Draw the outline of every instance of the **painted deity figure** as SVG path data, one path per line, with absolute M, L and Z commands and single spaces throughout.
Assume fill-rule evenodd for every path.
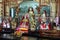
M 58 30 L 60 30 L 60 24 L 59 23 L 60 19 L 59 21 L 59 16 L 57 15 L 54 21 L 56 24 L 57 31 Z
M 27 16 L 23 16 L 22 21 L 20 23 L 20 27 L 27 28 L 28 29 L 29 24 L 29 20 Z
M 43 22 L 46 22 L 46 15 L 47 17 L 46 12 L 45 10 L 41 16 Z
M 27 16 L 28 15 L 24 15 L 23 17 L 22 15 L 22 18 L 20 22 L 20 24 L 17 28 L 16 30 L 19 32 L 25 33 L 23 32 L 28 32 L 29 24 L 29 20 Z
M 13 34 L 15 35 L 19 37 L 21 37 L 19 36 L 23 33 L 28 33 L 29 23 L 28 17 L 25 15 L 24 15 L 21 20 L 20 23 L 20 25 L 16 28 L 16 32 Z
M 6 28 L 6 20 L 3 20 L 2 24 L 3 28 Z
M 11 28 L 10 25 L 9 20 L 5 19 L 4 19 L 2 23 L 3 24 L 3 28 Z
M 45 10 L 44 10 L 43 14 L 41 16 L 41 20 L 40 29 L 52 29 L 49 27 L 51 27 L 47 16 L 48 16 Z
M 30 28 L 30 30 L 33 30 L 31 31 L 35 30 L 36 26 L 35 28 L 36 24 L 35 21 L 35 17 L 34 13 L 33 8 L 30 7 L 28 10 L 29 16 Z
M 54 21 L 56 23 L 56 27 L 59 23 L 59 17 L 57 16 Z
M 7 28 L 11 28 L 9 21 L 8 19 L 7 21 L 7 25 L 6 23 Z

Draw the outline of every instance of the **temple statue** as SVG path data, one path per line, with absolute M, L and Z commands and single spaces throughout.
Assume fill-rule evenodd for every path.
M 22 21 L 20 23 L 20 28 L 27 28 L 28 29 L 29 24 L 29 20 L 27 16 L 23 16 Z
M 3 29 L 4 28 L 11 28 L 9 20 L 4 19 L 2 22 Z
M 2 23 L 3 28 L 6 28 L 6 20 L 4 19 Z
M 46 15 L 47 17 L 45 10 L 41 16 L 43 22 L 46 22 Z
M 29 20 L 27 16 L 28 15 L 24 15 L 23 17 L 22 15 L 22 18 L 20 22 L 20 25 L 16 28 L 16 32 L 13 34 L 15 35 L 19 37 L 21 37 L 19 36 L 23 33 L 28 33 L 29 24 Z
M 43 15 L 42 13 L 41 18 L 40 30 L 41 29 L 45 29 L 46 31 L 46 29 L 50 30 L 51 28 L 51 26 L 48 19 L 49 19 L 48 16 L 48 15 L 44 9 Z
M 30 30 L 33 30 L 31 31 L 35 30 L 36 27 L 34 26 L 36 26 L 35 17 L 34 13 L 33 8 L 30 7 L 28 10 L 29 16 L 30 28 Z

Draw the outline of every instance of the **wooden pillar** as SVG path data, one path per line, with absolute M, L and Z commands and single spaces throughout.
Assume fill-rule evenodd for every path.
M 5 12 L 4 9 L 4 0 L 2 0 L 2 9 L 3 17 L 3 19 L 5 14 L 3 13 Z
M 0 2 L 0 18 L 2 15 L 2 2 Z
M 56 3 L 57 7 L 57 15 L 60 16 L 60 0 L 56 0 L 57 5 Z
M 53 21 L 55 19 L 56 13 L 56 1 L 55 0 L 51 0 L 50 3 L 50 15 Z

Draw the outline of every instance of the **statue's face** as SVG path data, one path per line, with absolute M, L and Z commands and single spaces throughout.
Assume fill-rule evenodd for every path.
M 32 11 L 32 8 L 30 8 L 30 11 Z
M 52 22 L 53 21 L 51 17 L 50 21 Z
M 43 22 L 44 21 L 41 21 L 41 25 Z

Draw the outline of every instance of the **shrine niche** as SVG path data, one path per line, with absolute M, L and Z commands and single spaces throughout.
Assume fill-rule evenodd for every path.
M 23 13 L 27 13 L 29 7 L 32 7 L 34 10 L 34 14 L 38 14 L 38 12 L 36 8 L 37 8 L 37 5 L 39 8 L 39 3 L 34 1 L 27 1 L 20 3 L 20 4 L 19 8 L 20 6 L 20 14 Z M 44 6 L 42 7 L 40 12 L 43 12 L 41 11 L 46 10 L 49 15 L 50 11 L 50 6 Z
M 20 8 L 20 12 L 18 14 L 19 17 L 20 17 L 20 20 L 22 20 L 22 18 L 26 14 L 28 15 L 29 13 L 28 10 L 30 7 L 33 8 L 33 12 L 35 16 L 34 15 L 35 19 L 34 19 L 34 23 L 36 22 L 36 24 L 34 24 L 34 26 L 38 25 L 38 23 L 37 23 L 39 19 L 38 19 L 38 17 L 36 17 L 36 14 L 40 14 L 41 16 L 40 17 L 42 17 L 43 14 L 43 18 L 42 19 L 44 20 L 44 17 L 46 17 L 46 21 L 43 22 L 45 22 L 48 23 L 49 22 L 48 20 L 47 17 L 50 17 L 50 6 L 47 5 L 41 7 L 41 9 L 40 8 L 36 9 L 37 7 L 39 7 L 39 3 L 35 1 L 24 1 L 24 2 L 20 3 L 19 9 Z M 44 11 L 46 16 L 44 16 Z M 39 12 L 38 12 L 38 9 L 39 9 Z M 28 19 L 30 19 L 30 17 Z M 32 13 L 32 12 L 31 12 Z M 37 19 L 36 18 L 37 18 Z M 30 21 L 29 21 L 30 22 Z M 33 22 L 32 23 L 33 23 Z M 36 27 L 35 28 L 36 28 Z
M 35 8 L 40 5 L 39 4 L 38 2 L 30 1 L 26 1 L 21 3 L 20 4 L 19 8 L 20 6 L 20 13 L 23 12 L 23 13 L 27 13 L 29 7 L 32 7 L 34 10 L 35 15 L 37 12 L 37 10 Z

